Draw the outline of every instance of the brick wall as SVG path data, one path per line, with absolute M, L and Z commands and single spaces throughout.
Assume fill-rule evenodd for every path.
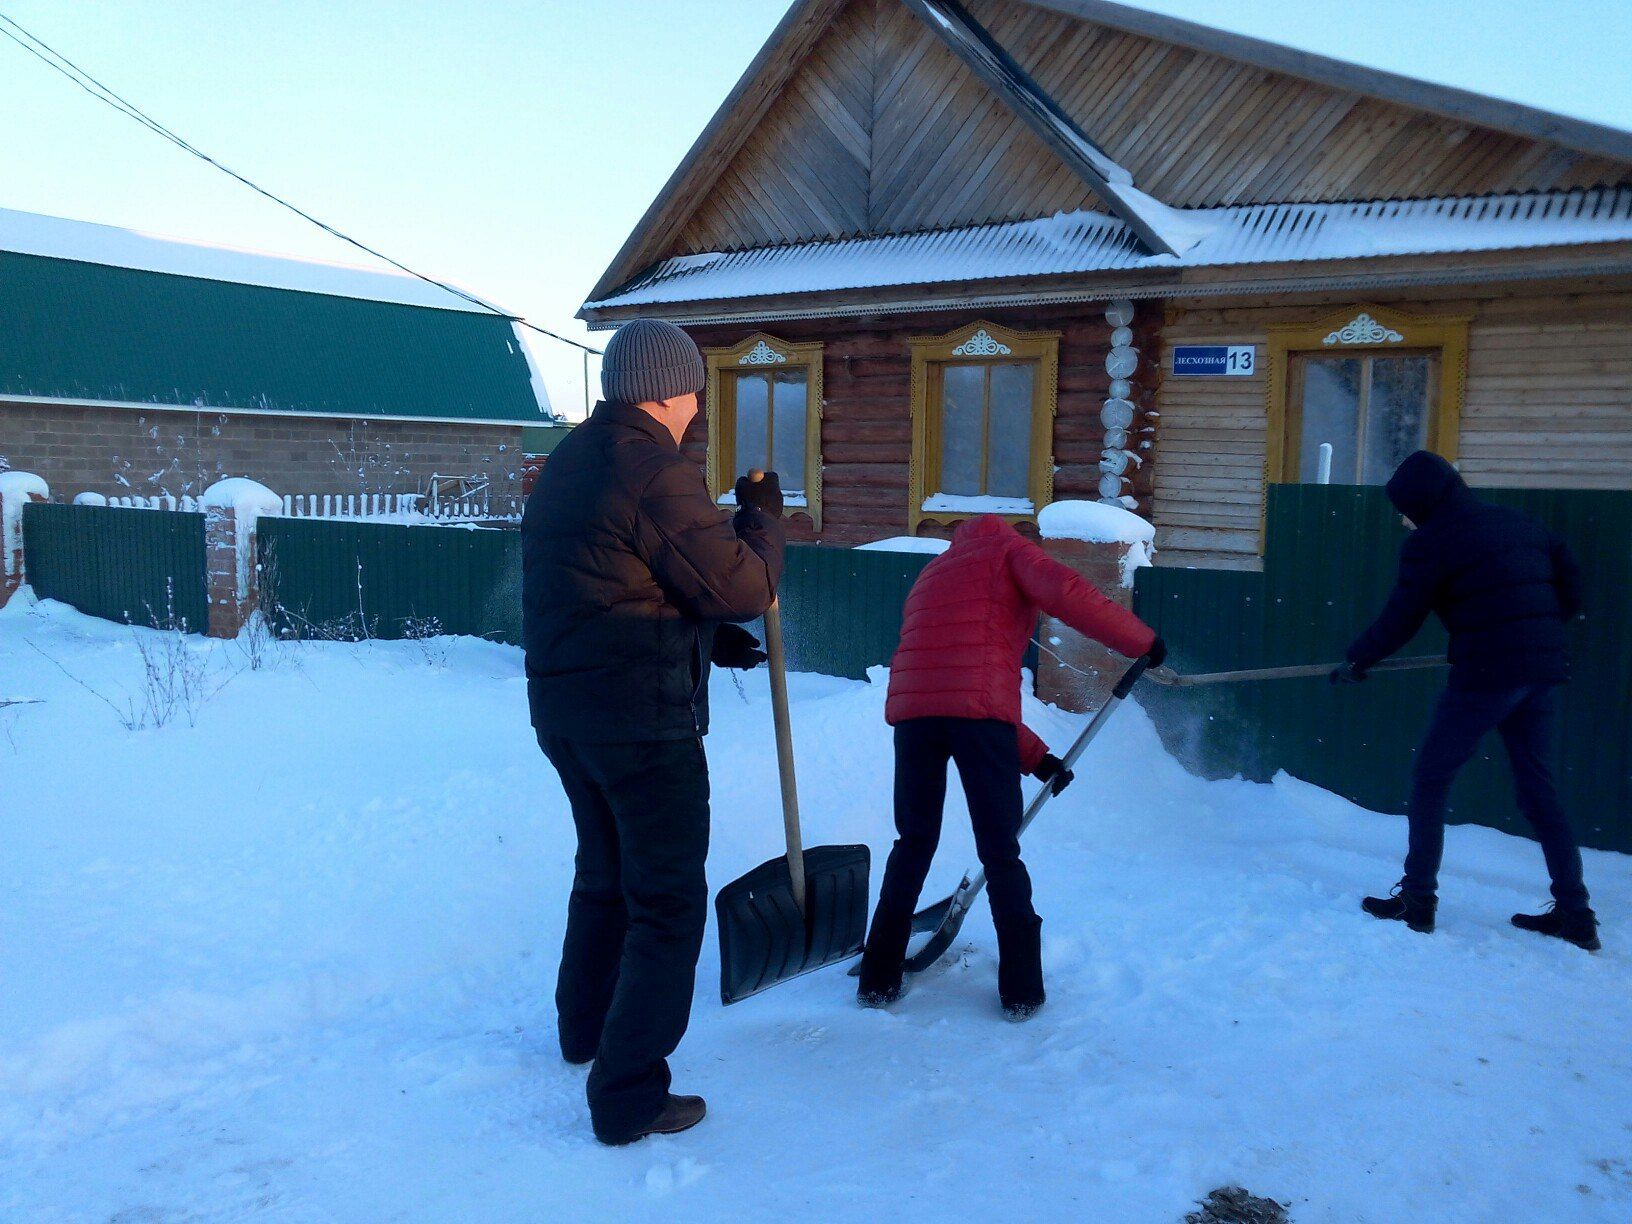
M 911 455 L 910 338 L 942 334 L 981 318 L 1015 330 L 1060 330 L 1058 409 L 1054 430 L 1055 498 L 1097 500 L 1104 430 L 1099 416 L 1111 382 L 1104 368 L 1112 330 L 1104 318 L 1104 302 L 1055 307 L 978 310 L 773 323 L 762 327 L 741 325 L 687 328 L 701 347 L 729 347 L 760 330 L 789 342 L 824 343 L 824 415 L 822 428 L 824 531 L 815 535 L 806 516 L 790 517 L 790 538 L 847 545 L 908 533 L 908 473 Z M 1134 400 L 1141 407 L 1153 406 L 1161 323 L 1160 306 L 1142 302 L 1132 328 L 1143 359 L 1135 381 Z M 702 462 L 706 449 L 706 423 L 700 415 L 687 439 L 687 451 Z M 1134 491 L 1143 506 L 1148 504 L 1150 465 L 1135 476 Z M 919 534 L 944 535 L 947 529 L 926 522 Z
M 36 472 L 47 480 L 60 501 L 88 491 L 108 495 L 197 495 L 222 476 L 249 476 L 282 493 L 352 494 L 416 492 L 429 474 L 487 476 L 497 497 L 519 496 L 522 470 L 521 428 L 234 414 L 216 411 L 184 412 L 89 406 L 25 404 L 0 400 L 0 466 Z

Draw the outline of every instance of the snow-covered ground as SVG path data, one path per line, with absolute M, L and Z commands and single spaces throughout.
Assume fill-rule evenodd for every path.
M 573 844 L 562 797 L 527 728 L 518 652 L 474 641 L 292 647 L 233 679 L 189 722 L 134 733 L 57 665 L 118 702 L 142 671 L 132 632 L 21 599 L 0 615 L 0 697 L 46 701 L 0 712 L 0 1216 L 9 1221 L 788 1219 L 1060 1219 L 1173 1224 L 1210 1188 L 1233 1183 L 1290 1203 L 1295 1221 L 1617 1221 L 1632 1216 L 1632 859 L 1588 855 L 1608 949 L 1596 957 L 1510 929 L 1507 914 L 1545 899 L 1540 854 L 1532 844 L 1478 828 L 1451 830 L 1440 932 L 1429 939 L 1361 916 L 1356 897 L 1395 879 L 1405 826 L 1286 778 L 1271 786 L 1194 780 L 1162 753 L 1146 715 L 1130 705 L 1095 746 L 1091 766 L 1027 839 L 1044 920 L 1051 1003 L 1030 1025 L 1009 1026 L 996 1015 L 993 938 L 983 908 L 967 925 L 956 962 L 929 974 L 893 1013 L 857 1010 L 842 972 L 830 969 L 722 1011 L 713 942 L 706 948 L 693 1027 L 676 1060 L 677 1088 L 707 1094 L 712 1115 L 691 1134 L 609 1151 L 589 1137 L 581 1072 L 559 1062 L 550 1001 Z M 808 841 L 867 840 L 879 870 L 889 839 L 890 746 L 879 686 L 803 675 L 792 686 Z M 775 854 L 779 836 L 768 699 L 763 674 L 715 682 L 713 885 Z M 944 894 L 972 853 L 958 809 L 929 891 Z M 1078 720 L 1034 707 L 1027 717 L 1063 748 Z M 237 647 L 199 644 L 222 673 L 244 662 Z

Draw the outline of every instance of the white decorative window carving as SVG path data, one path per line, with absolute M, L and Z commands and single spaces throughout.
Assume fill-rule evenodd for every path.
M 1362 345 L 1386 343 L 1403 343 L 1405 338 L 1401 333 L 1380 323 L 1368 313 L 1362 312 L 1341 328 L 1330 333 L 1323 340 L 1324 345 Z
M 743 365 L 762 366 L 787 363 L 787 357 L 769 346 L 765 341 L 761 340 L 748 352 L 740 358 L 739 364 Z
M 952 355 L 956 357 L 980 357 L 1004 355 L 1012 355 L 1011 347 L 996 340 L 986 329 L 982 328 L 962 345 L 954 349 Z

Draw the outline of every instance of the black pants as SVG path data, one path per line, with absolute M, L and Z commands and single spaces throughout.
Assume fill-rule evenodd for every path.
M 562 1052 L 571 1061 L 595 1060 L 586 1087 L 595 1134 L 616 1143 L 655 1118 L 665 1104 L 671 1080 L 667 1060 L 687 1030 L 707 912 L 705 865 L 709 835 L 709 779 L 701 739 L 613 744 L 584 743 L 540 735 L 540 744 L 559 774 L 572 809 L 579 845 L 556 996 Z
M 1000 994 L 1008 1002 L 1033 1002 L 1041 1000 L 1040 921 L 1033 907 L 1031 880 L 1020 855 L 1019 829 L 1023 811 L 1017 728 L 1003 721 L 937 717 L 904 721 L 894 728 L 896 760 L 894 798 L 897 839 L 889 856 L 863 963 L 862 989 L 882 989 L 899 982 L 912 918 L 941 833 L 949 761 L 956 764 L 968 804 L 978 854 L 987 876 L 987 889 L 1000 949 Z
M 1585 909 L 1589 905 L 1580 852 L 1554 786 L 1550 764 L 1556 712 L 1556 686 L 1535 685 L 1494 691 L 1448 689 L 1440 699 L 1415 763 L 1409 806 L 1409 846 L 1402 885 L 1406 891 L 1435 894 L 1444 841 L 1445 811 L 1450 785 L 1489 731 L 1499 731 L 1511 764 L 1517 801 L 1540 842 L 1551 878 L 1553 895 L 1560 909 Z

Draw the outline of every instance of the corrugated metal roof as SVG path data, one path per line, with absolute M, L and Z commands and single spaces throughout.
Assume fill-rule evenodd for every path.
M 547 408 L 511 319 L 501 315 L 438 309 L 0 251 L 0 398 L 44 399 L 315 415 L 539 423 Z
M 0 252 L 35 255 L 212 280 L 468 312 L 483 313 L 483 307 L 418 278 L 390 268 L 367 268 L 337 263 L 296 258 L 177 239 L 125 228 L 0 208 Z
M 1131 228 L 1118 219 L 1094 212 L 1059 214 L 1048 218 L 911 235 L 896 235 L 677 257 L 662 262 L 613 295 L 587 304 L 587 309 L 724 300 L 1005 278 L 1454 253 L 1632 241 L 1632 187 L 1509 195 L 1350 203 L 1267 204 L 1182 211 L 1151 201 L 1166 212 L 1164 231 L 1182 236 L 1180 256 L 1144 254 Z

